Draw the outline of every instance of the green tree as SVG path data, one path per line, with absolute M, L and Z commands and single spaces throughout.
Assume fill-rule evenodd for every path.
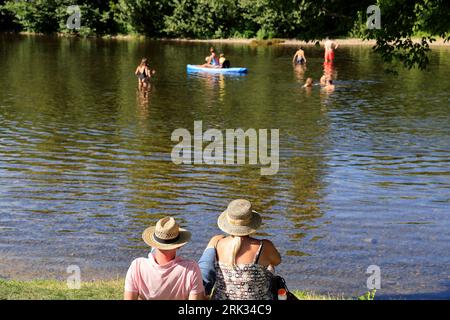
M 236 31 L 243 31 L 244 26 L 241 22 L 241 16 L 237 0 L 174 0 L 171 5 L 172 7 L 172 14 L 165 17 L 165 26 L 164 30 L 169 36 L 176 37 L 209 38 L 221 38 L 233 36 Z
M 20 25 L 23 30 L 33 32 L 50 33 L 55 32 L 59 29 L 59 24 L 55 12 L 57 11 L 60 0 L 36 0 L 28 2 L 29 1 L 10 1 L 12 0 L 4 2 L 3 9 L 12 14 L 16 23 Z
M 20 26 L 22 30 L 34 32 L 45 33 L 65 32 L 66 33 L 80 33 L 84 35 L 96 35 L 113 34 L 118 31 L 118 26 L 111 11 L 111 5 L 115 5 L 113 1 L 94 1 L 85 0 L 81 1 L 63 0 L 45 0 L 21 1 L 9 0 L 4 3 L 2 10 L 12 15 L 14 21 Z M 65 26 L 69 15 L 67 8 L 72 5 L 79 5 L 81 12 L 81 30 L 70 30 Z
M 171 7 L 168 0 L 119 0 L 113 7 L 115 21 L 119 24 L 121 30 L 125 33 L 132 33 L 143 34 L 153 36 L 164 36 L 164 17 L 171 14 Z
M 429 63 L 428 53 L 430 50 L 429 44 L 436 40 L 436 36 L 443 38 L 446 42 L 450 40 L 450 2 L 446 0 L 423 0 L 413 1 L 391 0 L 378 0 L 377 3 L 381 11 L 381 29 L 366 30 L 364 37 L 366 39 L 376 39 L 376 44 L 374 50 L 380 54 L 386 62 L 401 61 L 405 67 L 409 68 L 418 67 L 423 70 Z M 420 41 L 418 42 L 413 41 L 413 37 L 418 34 L 422 34 Z
M 18 24 L 14 23 L 14 17 L 5 7 L 4 9 L 5 0 L 0 0 L 0 31 L 16 31 L 20 29 L 20 27 Z
M 80 7 L 81 15 L 81 26 L 80 30 L 69 30 L 66 25 L 67 20 L 69 16 L 67 12 L 67 6 L 73 4 L 73 1 L 69 0 L 70 1 L 61 1 L 61 2 L 56 13 L 59 23 L 59 31 L 67 33 L 79 33 L 83 35 L 112 35 L 117 34 L 120 30 L 119 24 L 115 21 L 113 11 L 116 2 L 112 1 L 88 1 L 90 0 L 77 1 L 76 4 Z

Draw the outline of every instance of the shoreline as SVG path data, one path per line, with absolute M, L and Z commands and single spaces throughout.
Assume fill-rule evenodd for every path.
M 12 32 L 3 32 L 2 34 L 26 36 L 36 36 L 49 37 L 68 38 L 91 39 L 114 40 L 126 41 L 145 40 L 167 42 L 194 43 L 210 43 L 233 44 L 256 45 L 263 45 L 270 46 L 274 45 L 295 46 L 315 46 L 317 41 L 321 46 L 326 39 L 307 41 L 295 39 L 281 38 L 276 38 L 263 40 L 255 38 L 243 39 L 245 38 L 233 38 L 211 39 L 198 39 L 176 38 L 153 38 L 142 35 L 135 34 L 129 35 L 116 35 L 96 36 L 82 37 L 75 35 L 60 33 L 49 35 L 31 32 L 20 32 L 16 33 Z M 340 38 L 334 39 L 340 46 L 374 46 L 377 42 L 374 40 L 364 40 L 360 38 Z M 450 42 L 445 42 L 443 38 L 437 37 L 435 42 L 429 43 L 429 47 L 450 47 Z M 421 42 L 421 37 L 411 37 L 414 42 Z

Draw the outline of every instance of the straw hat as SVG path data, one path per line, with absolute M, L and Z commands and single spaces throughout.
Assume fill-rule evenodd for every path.
M 169 250 L 176 249 L 188 243 L 191 237 L 191 233 L 184 229 L 179 227 L 174 218 L 170 217 L 166 217 L 159 220 L 156 225 L 148 228 L 143 232 L 142 237 L 145 243 L 152 247 L 159 249 L 165 250 Z
M 261 216 L 256 212 L 252 210 L 252 204 L 247 200 L 241 199 L 231 201 L 226 210 L 219 216 L 218 221 L 218 226 L 220 229 L 228 234 L 238 236 L 244 236 L 249 235 L 256 232 L 260 226 L 262 221 Z

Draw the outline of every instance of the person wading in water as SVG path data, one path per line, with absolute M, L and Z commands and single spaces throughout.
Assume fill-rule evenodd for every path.
M 139 90 L 145 89 L 148 87 L 150 78 L 156 72 L 155 70 L 151 70 L 148 65 L 148 59 L 146 58 L 142 58 L 141 62 L 137 68 L 136 69 L 135 74 L 138 78 L 138 84 Z
M 327 38 L 324 44 L 325 48 L 325 52 L 324 59 L 326 63 L 332 63 L 334 60 L 334 50 L 338 48 L 338 44 L 334 41 Z

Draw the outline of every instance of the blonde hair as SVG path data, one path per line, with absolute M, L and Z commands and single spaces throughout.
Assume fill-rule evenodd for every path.
M 144 66 L 148 66 L 148 59 L 146 58 L 142 58 L 140 65 L 140 67 Z
M 232 253 L 230 257 L 230 265 L 234 266 L 232 267 L 236 266 L 236 256 L 240 249 L 242 244 L 242 240 L 240 236 L 233 236 L 232 243 L 233 247 L 232 248 Z

